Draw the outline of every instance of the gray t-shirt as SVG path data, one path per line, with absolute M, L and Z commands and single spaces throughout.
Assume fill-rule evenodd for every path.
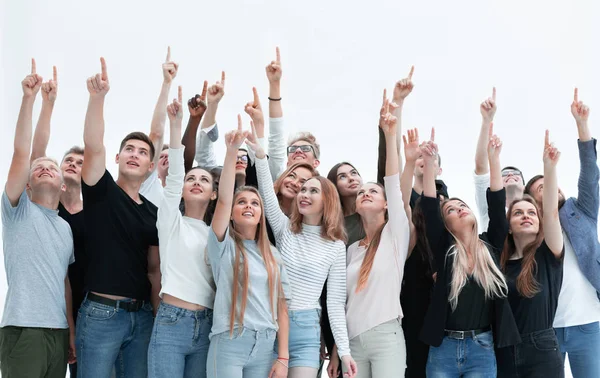
M 232 304 L 233 270 L 235 259 L 235 243 L 227 231 L 223 241 L 219 242 L 211 226 L 209 233 L 207 247 L 209 260 L 217 288 L 214 305 L 213 316 L 213 324 L 210 337 L 230 330 L 230 313 Z M 273 301 L 274 310 L 271 309 L 267 271 L 260 251 L 255 241 L 244 239 L 243 243 L 247 254 L 249 271 L 249 288 L 246 308 L 244 314 L 243 327 L 253 330 L 262 331 L 267 329 L 278 330 L 278 326 L 276 322 L 277 300 Z M 288 279 L 279 254 L 275 247 L 271 246 L 271 250 L 280 267 L 280 274 L 283 291 L 282 296 L 288 299 L 292 298 Z M 241 286 L 237 303 L 238 311 L 241 307 Z M 282 297 L 277 290 L 274 294 L 274 299 Z M 234 327 L 239 327 L 237 313 Z
M 10 326 L 52 328 L 68 329 L 66 313 L 65 288 L 68 265 L 74 262 L 73 239 L 71 229 L 67 222 L 58 216 L 58 210 L 52 210 L 32 202 L 24 190 L 16 207 L 12 206 L 5 191 L 2 195 L 2 231 L 4 260 L 8 289 L 1 326 Z

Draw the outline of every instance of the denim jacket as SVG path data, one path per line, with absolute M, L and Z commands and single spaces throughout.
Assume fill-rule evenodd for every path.
M 599 196 L 599 185 L 600 173 L 596 162 L 597 158 L 596 149 L 596 139 L 584 142 L 578 141 L 580 164 L 580 173 L 578 183 L 578 194 L 577 198 L 572 197 L 567 199 L 565 203 L 559 211 L 560 222 L 572 245 L 582 272 L 595 289 L 600 293 L 600 246 L 597 227 L 600 201 Z

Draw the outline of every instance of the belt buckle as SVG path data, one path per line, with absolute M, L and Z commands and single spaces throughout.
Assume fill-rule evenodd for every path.
M 465 338 L 465 332 L 463 331 L 451 331 L 451 337 L 458 340 L 464 340 Z

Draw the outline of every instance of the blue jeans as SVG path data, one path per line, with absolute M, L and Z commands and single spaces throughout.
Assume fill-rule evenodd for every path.
M 184 309 L 161 302 L 154 324 L 148 354 L 148 378 L 190 378 L 194 377 L 201 378 L 206 378 L 206 363 L 210 341 L 208 337 L 212 326 L 212 310 L 192 311 Z
M 594 322 L 589 324 L 555 329 L 564 363 L 565 354 L 568 354 L 569 362 L 573 378 L 600 377 L 600 326 L 599 322 Z
M 289 367 L 307 367 L 319 369 L 320 361 L 320 341 L 321 333 L 320 322 L 321 310 L 317 309 L 299 310 L 289 311 Z M 277 350 L 273 351 L 276 355 Z
M 151 304 L 145 304 L 138 312 L 127 312 L 123 309 L 116 308 L 91 301 L 86 298 L 79 309 L 76 330 L 77 372 L 79 378 L 105 378 L 110 377 L 114 367 L 117 378 L 147 378 L 147 362 L 148 348 L 153 326 L 153 310 Z
M 272 329 L 261 331 L 255 331 L 245 328 L 235 328 L 232 337 L 229 332 L 212 335 L 209 349 L 207 363 L 207 376 L 213 378 L 253 378 L 268 377 L 275 359 L 273 355 L 273 348 L 276 336 L 276 331 Z
M 477 335 L 473 338 L 468 337 L 462 340 L 445 337 L 439 347 L 430 347 L 426 370 L 428 378 L 451 378 L 455 377 L 476 378 L 496 378 L 496 357 L 495 359 L 493 336 L 492 331 L 488 331 Z

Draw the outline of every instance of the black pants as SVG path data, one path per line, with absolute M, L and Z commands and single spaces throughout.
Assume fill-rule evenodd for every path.
M 496 350 L 496 354 L 499 378 L 564 378 L 564 365 L 557 338 L 554 329 L 549 329 L 521 335 L 522 342 L 515 346 L 501 348 Z

